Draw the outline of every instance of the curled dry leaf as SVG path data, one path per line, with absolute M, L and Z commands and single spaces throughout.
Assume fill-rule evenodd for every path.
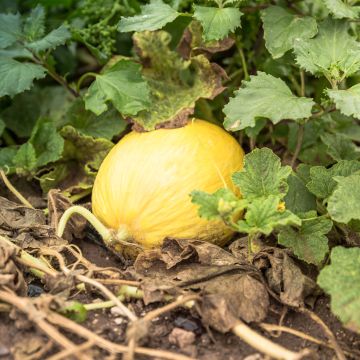
M 73 205 L 69 198 L 62 194 L 59 189 L 51 189 L 48 194 L 49 223 L 53 229 L 57 229 L 57 225 L 62 215 L 67 209 Z M 74 237 L 78 239 L 82 239 L 85 235 L 84 231 L 86 227 L 87 223 L 86 219 L 84 217 L 74 214 L 70 219 L 67 224 L 63 237 L 71 242 Z M 82 205 L 90 210 L 90 204 L 86 204 Z
M 289 255 L 287 250 L 272 248 L 265 248 L 254 257 L 253 262 L 265 275 L 269 286 L 279 297 L 279 298 L 284 304 L 296 307 L 303 307 L 305 304 L 313 306 L 316 298 L 321 292 L 314 280 L 302 273 L 301 269 Z
M 21 272 L 13 260 L 16 255 L 16 249 L 1 241 L 0 238 L 0 287 L 5 286 L 20 295 L 23 296 L 27 294 L 27 285 Z
M 46 216 L 42 210 L 32 209 L 5 199 L 7 198 L 0 197 L 0 235 L 7 236 L 11 238 L 19 246 L 24 249 L 31 248 L 37 248 L 44 246 L 63 245 L 67 243 L 66 241 L 56 236 L 53 229 L 48 225 L 46 223 Z
M 202 317 L 204 322 L 220 331 L 228 332 L 235 324 L 236 320 L 240 318 L 247 322 L 263 320 L 266 316 L 269 303 L 269 297 L 265 286 L 262 282 L 260 272 L 254 267 L 248 264 L 242 263 L 227 251 L 213 244 L 196 240 L 165 239 L 162 248 L 145 252 L 139 255 L 134 265 L 134 275 L 137 279 L 142 280 L 141 287 L 145 295 L 144 300 L 148 303 L 163 300 L 164 294 L 178 295 L 186 291 L 200 291 L 201 297 L 200 305 L 197 309 Z
M 201 26 L 199 22 L 193 21 L 185 30 L 177 48 L 178 51 L 184 59 L 188 59 L 192 56 L 202 54 L 209 58 L 214 54 L 220 52 L 228 50 L 233 46 L 235 42 L 233 38 L 227 37 L 221 40 L 217 40 L 206 42 L 204 42 L 201 33 Z

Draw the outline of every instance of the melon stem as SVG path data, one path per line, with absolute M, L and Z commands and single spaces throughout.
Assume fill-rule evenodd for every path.
M 59 221 L 56 233 L 57 236 L 62 237 L 66 226 L 72 215 L 76 214 L 80 215 L 86 219 L 95 229 L 106 243 L 112 240 L 113 235 L 111 230 L 107 228 L 104 224 L 100 222 L 92 212 L 85 208 L 81 206 L 76 205 L 67 209 L 63 214 Z

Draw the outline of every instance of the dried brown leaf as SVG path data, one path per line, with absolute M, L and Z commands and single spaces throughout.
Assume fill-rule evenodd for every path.
M 46 218 L 45 213 L 41 210 L 33 209 L 13 202 L 6 199 L 7 198 L 0 197 L 0 235 L 7 236 L 11 238 L 13 242 L 24 249 L 31 248 L 38 248 L 44 246 L 63 245 L 68 243 L 66 241 L 56 236 L 53 229 L 48 225 L 46 223 Z
M 313 306 L 316 298 L 320 293 L 319 289 L 314 280 L 304 274 L 294 260 L 289 255 L 288 251 L 282 249 L 272 248 L 267 248 L 257 254 L 254 258 L 254 263 L 260 270 L 264 272 L 269 286 L 279 297 L 279 298 L 284 304 L 296 307 L 302 307 L 306 304 Z
M 0 286 L 5 286 L 9 288 L 21 296 L 25 296 L 27 293 L 27 285 L 25 281 L 22 273 L 15 263 L 14 259 L 16 255 L 16 249 L 7 244 L 0 239 Z

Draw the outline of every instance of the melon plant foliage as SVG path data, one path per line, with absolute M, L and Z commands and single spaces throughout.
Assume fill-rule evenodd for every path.
M 200 217 L 222 220 L 235 231 L 249 236 L 249 254 L 257 250 L 252 245 L 257 238 L 277 240 L 278 246 L 289 248 L 300 261 L 318 267 L 318 284 L 331 298 L 331 310 L 352 330 L 360 332 L 360 253 L 360 51 L 360 8 L 355 1 L 335 0 L 304 1 L 208 0 L 94 1 L 39 1 L 30 2 L 0 1 L 0 167 L 10 176 L 23 177 L 40 185 L 45 195 L 51 188 L 59 188 L 67 195 L 88 194 L 91 190 L 95 176 L 103 159 L 113 146 L 131 126 L 139 131 L 152 130 L 171 124 L 179 126 L 194 115 L 221 126 L 239 140 L 247 153 L 243 170 L 232 175 L 233 182 L 241 191 L 242 197 L 225 188 L 209 195 L 194 188 L 188 199 L 198 205 Z

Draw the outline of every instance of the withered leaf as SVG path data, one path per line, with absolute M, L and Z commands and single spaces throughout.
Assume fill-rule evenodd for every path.
M 255 256 L 253 262 L 259 269 L 265 273 L 269 287 L 278 295 L 280 300 L 285 304 L 295 307 L 302 307 L 306 304 L 313 306 L 316 298 L 320 293 L 320 291 L 314 280 L 302 273 L 301 269 L 289 255 L 288 251 L 286 250 L 268 247 L 268 248 L 264 249 Z
M 185 292 L 194 291 L 199 292 L 201 299 L 198 310 L 205 322 L 220 331 L 228 331 L 233 326 L 235 321 L 240 318 L 247 322 L 264 320 L 269 304 L 269 297 L 265 286 L 262 282 L 261 273 L 253 266 L 242 262 L 225 250 L 213 244 L 197 240 L 166 239 L 161 248 L 145 252 L 138 256 L 134 265 L 134 277 L 142 281 L 141 287 L 145 295 L 144 299 L 147 303 L 164 299 L 164 294 L 178 295 Z
M 16 255 L 16 251 L 15 247 L 12 247 L 3 241 L 0 236 L 0 286 L 5 286 L 9 288 L 21 296 L 25 296 L 27 293 L 27 285 L 22 274 L 22 273 L 15 263 L 14 258 Z
M 46 224 L 46 218 L 45 213 L 41 210 L 29 208 L 23 205 L 18 204 L 8 200 L 6 198 L 0 197 L 0 235 L 7 236 L 13 240 L 16 244 L 24 249 L 31 248 L 38 248 L 42 246 L 63 245 L 67 243 L 66 241 L 56 236 L 54 230 L 50 226 Z

